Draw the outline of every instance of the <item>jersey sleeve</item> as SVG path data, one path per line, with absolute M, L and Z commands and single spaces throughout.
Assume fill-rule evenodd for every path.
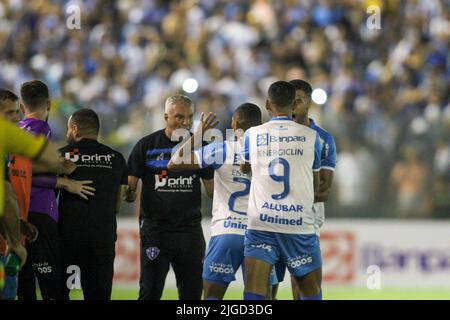
M 194 153 L 201 168 L 205 168 L 210 167 L 216 170 L 220 168 L 225 161 L 226 157 L 225 142 L 213 142 L 209 144 L 202 147 L 194 152 Z
M 42 136 L 33 136 L 32 134 L 25 132 L 15 125 L 4 119 L 0 119 L 4 132 L 3 142 L 5 145 L 5 152 L 11 154 L 23 156 L 32 160 L 38 157 L 45 147 L 47 143 L 47 139 Z
M 322 145 L 318 133 L 316 133 L 316 137 L 314 147 L 314 154 L 313 171 L 320 171 L 321 167 L 321 159 Z
M 336 167 L 337 157 L 336 147 L 334 139 L 331 135 L 327 135 L 326 140 L 324 141 L 321 160 L 321 168 L 334 171 Z
M 243 139 L 243 144 L 241 154 L 242 159 L 246 162 L 249 162 L 250 160 L 250 148 L 249 150 L 250 144 L 250 129 L 248 129 L 245 133 Z
M 143 139 L 136 144 L 131 153 L 128 160 L 128 175 L 133 176 L 138 178 L 142 178 L 144 174 L 145 164 L 145 159 L 146 155 L 143 153 L 145 153 Z

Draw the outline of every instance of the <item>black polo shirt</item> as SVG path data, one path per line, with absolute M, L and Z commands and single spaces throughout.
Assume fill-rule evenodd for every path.
M 62 190 L 59 199 L 60 229 L 63 240 L 93 241 L 94 242 L 108 243 L 116 241 L 116 204 L 120 185 L 127 185 L 127 173 L 126 162 L 122 154 L 92 139 L 83 139 L 79 142 L 60 148 L 61 155 L 77 164 L 77 169 L 68 177 L 77 180 L 93 180 L 92 186 L 96 189 L 94 197 L 89 197 L 85 200 L 77 195 Z
M 155 132 L 141 139 L 133 149 L 128 160 L 129 175 L 142 179 L 141 207 L 140 214 L 146 224 L 145 230 L 160 232 L 188 232 L 192 230 L 198 230 L 201 220 L 201 178 L 209 180 L 214 178 L 214 171 L 210 168 L 191 171 L 173 171 L 167 170 L 167 165 L 171 157 L 172 150 L 180 142 L 172 141 L 166 136 L 164 129 Z

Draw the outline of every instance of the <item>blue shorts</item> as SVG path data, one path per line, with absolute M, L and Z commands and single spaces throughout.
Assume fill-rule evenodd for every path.
M 303 276 L 321 267 L 322 263 L 319 237 L 315 234 L 289 234 L 252 230 L 247 229 L 245 237 L 245 257 L 250 257 L 256 259 L 262 260 L 274 266 L 280 260 L 284 262 L 292 275 L 299 277 Z
M 13 300 L 15 299 L 17 295 L 18 281 L 18 277 L 17 275 L 13 276 L 9 276 L 5 274 L 5 281 L 3 290 L 0 294 L 0 299 L 3 300 Z M 7 256 L 0 255 L 0 260 L 5 264 L 6 264 Z
M 226 286 L 233 281 L 236 280 L 235 275 L 240 266 L 244 267 L 244 235 L 225 234 L 211 237 L 204 263 L 202 276 L 204 280 L 224 286 Z M 269 280 L 270 284 L 274 284 L 278 283 L 275 273 L 273 271 Z M 245 273 L 243 271 L 243 278 Z
M 280 282 L 284 281 L 284 279 L 286 271 L 286 265 L 284 261 L 280 259 L 274 266 L 275 272 L 278 282 Z

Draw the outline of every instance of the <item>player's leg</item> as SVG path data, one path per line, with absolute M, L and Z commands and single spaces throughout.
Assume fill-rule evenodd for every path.
M 37 300 L 36 291 L 36 281 L 34 272 L 32 266 L 30 254 L 29 250 L 27 249 L 28 253 L 28 257 L 25 264 L 19 272 L 18 277 L 18 300 Z
M 309 300 L 321 300 L 321 268 L 322 264 L 319 239 L 315 233 L 310 235 L 284 235 L 282 240 L 286 245 L 282 248 L 286 263 L 289 270 L 294 279 L 293 292 L 295 298 Z
M 81 275 L 81 283 L 83 290 L 84 300 L 110 300 L 111 296 L 114 270 L 115 246 L 115 243 L 104 244 L 94 243 L 90 243 L 86 245 L 86 249 L 82 254 L 81 259 L 83 263 L 83 267 Z
M 245 277 L 246 279 L 244 293 L 244 300 L 265 300 L 267 297 L 269 285 L 269 277 L 273 266 L 267 262 L 262 260 L 249 257 L 245 257 Z
M 273 265 L 277 262 L 279 254 L 276 246 L 275 245 L 274 233 L 254 230 L 247 230 L 245 238 L 245 279 L 244 300 L 264 300 L 268 297 L 269 282 L 269 278 L 273 268 Z
M 202 274 L 203 266 L 203 262 L 206 246 L 202 230 L 200 229 L 192 233 L 179 235 L 173 243 L 176 250 L 174 257 L 171 262 L 176 278 L 177 286 L 180 300 L 200 300 L 202 295 L 203 285 Z
M 217 283 L 211 282 L 207 280 L 203 280 L 203 299 L 206 300 L 222 300 L 225 294 L 227 289 L 228 289 L 229 283 Z
M 139 300 L 160 300 L 162 295 L 166 278 L 170 265 L 170 257 L 171 253 L 167 247 L 162 245 L 163 241 L 141 234 L 140 270 L 140 280 Z
M 36 226 L 39 232 L 38 238 L 33 242 L 28 245 L 29 255 L 30 255 L 33 269 L 38 281 L 43 300 L 59 300 L 64 299 L 63 286 L 63 279 L 61 241 L 59 234 L 57 224 L 52 218 L 45 214 L 37 213 L 30 213 L 28 218 L 31 223 Z
M 275 265 L 274 267 L 277 280 L 278 283 L 275 284 L 271 286 L 271 298 L 272 300 L 276 300 L 277 295 L 280 281 L 281 282 L 284 281 L 284 277 L 286 272 L 286 266 L 283 260 L 281 258 Z
M 269 300 L 276 300 L 276 296 L 273 295 L 273 288 L 276 286 L 278 290 L 278 286 L 279 282 L 276 272 L 275 267 L 274 265 L 269 276 L 269 284 L 266 299 Z
M 244 256 L 244 235 L 228 234 L 226 235 L 213 236 L 210 240 L 207 254 L 205 258 L 203 270 L 204 290 L 203 298 L 206 300 L 222 300 L 230 283 L 235 280 L 235 276 L 236 272 L 243 262 Z
M 297 278 L 292 276 L 291 279 L 292 289 L 295 300 L 307 299 L 309 297 L 320 297 L 321 301 L 321 290 L 322 268 L 320 267 L 313 271 L 302 277 Z
M 61 243 L 62 247 L 62 262 L 63 260 L 62 268 L 63 272 L 62 277 L 62 299 L 66 300 L 70 300 L 70 290 L 76 288 L 76 286 L 80 284 L 79 280 L 80 280 L 83 267 L 79 256 L 81 251 L 83 250 L 78 243 L 74 242 L 74 240 L 64 239 Z M 73 272 L 77 272 L 78 270 L 80 273 L 77 279 L 77 275 Z M 70 266 L 75 266 L 75 268 Z

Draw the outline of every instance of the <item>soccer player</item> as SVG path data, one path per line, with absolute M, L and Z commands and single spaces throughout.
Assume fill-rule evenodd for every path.
M 313 119 L 309 118 L 308 113 L 311 103 L 312 88 L 310 84 L 303 80 L 298 79 L 288 82 L 296 88 L 296 97 L 293 110 L 293 120 L 298 123 L 314 129 L 319 135 L 322 146 L 321 159 L 320 182 L 319 192 L 316 196 L 314 205 L 315 221 L 315 229 L 318 236 L 324 223 L 325 213 L 324 202 L 327 201 L 331 189 L 336 163 L 336 147 L 334 139 L 332 135 L 320 127 L 316 125 Z M 304 296 L 305 287 L 317 287 L 321 288 L 321 281 L 322 277 L 321 268 L 315 271 L 314 275 L 306 278 L 301 281 L 301 287 L 297 286 L 297 283 L 293 277 L 291 277 L 291 283 L 293 290 L 294 299 L 300 299 L 301 296 Z M 277 275 L 279 282 L 283 281 L 286 267 L 282 261 L 275 266 Z M 273 295 L 275 298 L 278 285 L 273 287 Z
M 166 168 L 172 154 L 172 150 L 177 146 L 181 137 L 188 134 L 191 127 L 193 114 L 193 103 L 189 98 L 183 95 L 174 95 L 167 99 L 165 105 L 165 116 L 166 127 L 143 138 L 136 144 L 130 155 L 128 162 L 129 175 L 128 180 L 129 188 L 127 192 L 127 202 L 135 201 L 138 181 L 142 178 L 142 185 L 140 221 L 141 255 L 141 267 L 139 299 L 144 300 L 152 299 L 157 300 L 161 298 L 167 273 L 171 264 L 176 275 L 177 285 L 180 299 L 196 300 L 201 299 L 202 289 L 202 277 L 203 261 L 205 250 L 205 242 L 201 225 L 201 178 L 209 196 L 212 197 L 214 171 L 210 168 L 179 172 L 175 172 Z
M 215 170 L 214 181 L 214 190 L 212 214 L 211 237 L 204 263 L 203 272 L 204 300 L 221 300 L 231 282 L 235 280 L 237 269 L 242 265 L 244 258 L 244 235 L 247 224 L 247 209 L 251 175 L 240 171 L 240 160 L 241 146 L 239 141 L 228 140 L 224 142 L 213 142 L 192 153 L 187 159 L 188 163 L 182 163 L 180 154 L 183 147 L 174 155 L 168 165 L 168 169 L 179 170 L 190 170 L 211 167 Z M 234 111 L 231 124 L 235 137 L 241 138 L 244 132 L 249 128 L 261 124 L 261 112 L 259 107 L 250 103 L 244 103 Z M 203 133 L 209 128 L 208 124 L 215 120 L 209 115 L 203 123 L 203 113 L 200 127 Z
M 267 295 L 269 275 L 274 265 L 280 260 L 284 261 L 297 282 L 310 275 L 321 266 L 320 248 L 314 225 L 315 219 L 313 209 L 315 191 L 319 189 L 320 177 L 320 161 L 321 143 L 316 131 L 292 121 L 292 110 L 295 97 L 295 88 L 287 82 L 279 81 L 270 85 L 266 107 L 273 116 L 271 120 L 263 125 L 251 128 L 245 132 L 242 156 L 245 162 L 241 164 L 242 171 L 247 172 L 251 169 L 252 175 L 248 211 L 248 225 L 245 237 L 245 270 L 246 278 L 244 299 L 264 300 Z M 320 299 L 320 287 L 315 290 L 306 292 L 305 298 Z
M 19 274 L 18 299 L 36 300 L 35 276 L 37 277 L 43 299 L 62 299 L 62 279 L 60 243 L 58 228 L 58 211 L 55 193 L 55 188 L 63 188 L 80 196 L 87 199 L 87 195 L 94 190 L 87 185 L 91 181 L 77 181 L 65 178 L 59 178 L 54 174 L 42 174 L 36 177 L 33 170 L 32 187 L 28 219 L 39 230 L 39 235 L 35 242 L 26 244 L 29 255 L 29 259 Z M 51 131 L 47 122 L 51 104 L 47 86 L 39 80 L 33 80 L 23 84 L 21 88 L 21 96 L 22 100 L 21 109 L 26 118 L 19 122 L 20 128 L 35 134 L 41 134 L 51 140 Z
M 120 209 L 127 185 L 127 173 L 126 162 L 122 154 L 97 141 L 100 125 L 98 116 L 92 109 L 80 109 L 71 116 L 68 121 L 67 139 L 68 145 L 60 149 L 61 156 L 71 160 L 77 164 L 77 168 L 69 177 L 76 180 L 92 180 L 96 191 L 88 201 L 64 190 L 61 191 L 59 200 L 60 230 L 62 241 L 64 271 L 71 265 L 77 265 L 80 269 L 81 274 L 80 278 L 85 300 L 109 300 L 111 296 L 114 266 L 116 233 L 116 215 Z M 70 298 L 67 291 L 66 298 Z M 69 272 L 68 277 L 72 276 Z
M 31 161 L 22 157 L 10 155 L 7 159 L 7 164 L 5 174 L 5 184 L 8 189 L 12 189 L 18 201 L 12 199 L 14 203 L 7 202 L 7 211 L 18 209 L 20 218 L 20 228 L 22 235 L 26 236 L 28 242 L 33 242 L 38 237 L 38 232 L 35 226 L 27 222 L 28 210 L 31 187 Z M 5 89 L 0 89 L 0 114 L 13 123 L 19 122 L 20 118 L 19 97 L 10 91 Z M 0 298 L 8 300 L 16 298 L 17 292 L 17 274 L 13 275 L 7 274 L 5 278 L 5 287 Z M 0 236 L 0 259 L 6 262 L 8 258 L 8 254 L 7 241 Z
M 22 131 L 7 120 L 0 116 L 0 159 L 4 159 L 6 155 L 11 153 L 33 159 L 38 159 L 40 163 L 48 165 L 51 170 L 59 170 L 61 165 L 57 155 L 56 150 L 53 144 L 48 142 L 44 137 L 35 137 Z M 4 161 L 0 161 L 0 222 L 2 235 L 8 242 L 9 250 L 16 253 L 20 259 L 21 267 L 26 263 L 27 253 L 21 242 L 18 209 L 5 211 L 6 207 L 5 203 L 10 202 L 13 206 L 17 204 L 15 196 L 9 183 L 4 183 Z M 3 269 L 3 261 L 0 261 L 1 269 Z M 3 279 L 0 279 L 0 284 L 4 284 Z

